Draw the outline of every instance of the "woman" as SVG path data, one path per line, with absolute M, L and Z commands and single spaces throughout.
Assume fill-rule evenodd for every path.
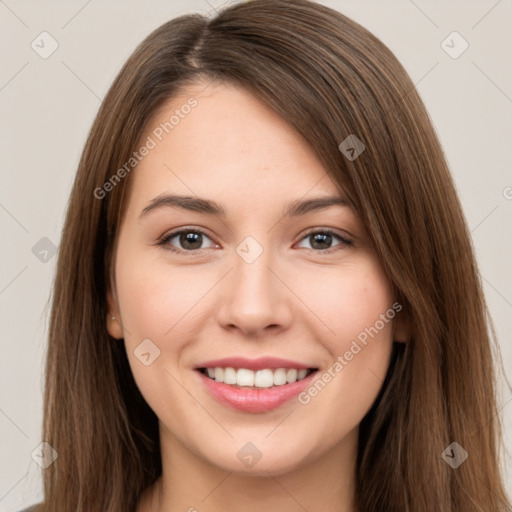
M 443 154 L 424 106 L 402 65 L 376 37 L 338 12 L 306 0 L 254 0 L 225 10 L 211 21 L 197 15 L 182 16 L 159 27 L 133 53 L 110 88 L 92 128 L 80 162 L 64 226 L 53 298 L 46 373 L 44 439 L 59 455 L 44 472 L 45 500 L 38 511 L 276 510 L 497 512 L 509 509 L 499 469 L 500 433 L 487 313 L 469 234 Z

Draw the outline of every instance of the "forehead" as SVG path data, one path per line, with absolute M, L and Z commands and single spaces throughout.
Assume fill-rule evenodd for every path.
M 231 85 L 198 83 L 184 89 L 159 109 L 151 119 L 137 147 L 152 146 L 133 171 L 130 204 L 139 208 L 161 193 L 176 193 L 215 198 L 227 204 L 237 201 L 242 205 L 250 205 L 254 208 L 268 208 L 270 204 L 287 202 L 304 196 L 311 191 L 316 194 L 340 194 L 306 140 L 277 114 L 245 89 Z

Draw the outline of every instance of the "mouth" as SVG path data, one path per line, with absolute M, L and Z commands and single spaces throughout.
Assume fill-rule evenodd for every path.
M 292 367 L 267 368 L 251 369 L 242 367 L 226 366 L 208 366 L 195 367 L 195 372 L 207 392 L 222 405 L 240 412 L 249 413 L 262 413 L 276 409 L 291 401 L 312 384 L 313 380 L 319 373 L 318 368 Z
M 220 367 L 201 367 L 196 369 L 207 378 L 219 383 L 222 383 L 240 389 L 265 389 L 292 384 L 301 381 L 318 370 L 318 368 L 265 368 L 258 370 L 253 370 L 246 368 Z

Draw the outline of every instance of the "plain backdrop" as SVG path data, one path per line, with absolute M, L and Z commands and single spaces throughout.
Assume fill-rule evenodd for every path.
M 41 442 L 43 363 L 48 333 L 48 303 L 57 259 L 53 251 L 58 247 L 68 197 L 83 145 L 104 94 L 127 57 L 148 33 L 171 18 L 190 12 L 213 13 L 224 4 L 224 0 L 110 1 L 91 0 L 49 1 L 0 0 L 0 122 L 0 220 L 2 244 L 2 263 L 0 267 L 1 348 L 0 407 L 0 512 L 16 511 L 42 499 L 41 469 L 31 457 Z M 512 375 L 512 347 L 510 341 L 512 310 L 512 279 L 510 268 L 512 249 L 512 65 L 512 4 L 511 0 L 436 1 L 418 0 L 377 1 L 321 0 L 368 28 L 393 51 L 410 75 L 426 105 L 443 146 L 455 180 L 475 246 L 488 303 L 495 323 L 507 375 Z M 512 489 L 512 392 L 503 384 L 500 397 L 500 417 L 503 421 L 506 447 L 504 472 L 509 493 Z M 52 50 L 51 44 L 59 47 L 45 59 L 40 52 Z M 454 59 L 467 43 L 467 49 Z M 36 43 L 45 37 L 46 44 Z

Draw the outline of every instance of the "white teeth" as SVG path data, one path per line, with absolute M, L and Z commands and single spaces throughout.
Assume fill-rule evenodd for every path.
M 283 368 L 275 369 L 265 369 L 254 371 L 243 368 L 236 369 L 229 367 L 226 368 L 216 367 L 214 368 L 207 368 L 206 372 L 208 376 L 216 381 L 231 385 L 264 388 L 282 385 L 295 382 L 304 378 L 311 372 L 307 369 L 287 369 Z
M 232 368 L 225 368 L 224 371 L 224 377 L 223 382 L 227 384 L 236 384 L 237 380 L 237 378 L 236 371 Z
M 242 368 L 237 370 L 236 375 L 236 384 L 240 386 L 254 386 L 254 382 L 255 376 L 253 371 L 246 369 L 242 369 Z M 219 381 L 222 382 L 224 381 Z
M 214 370 L 214 376 L 216 381 L 223 382 L 224 380 L 224 372 L 223 368 L 217 367 Z
M 257 370 L 255 374 L 254 385 L 257 387 L 261 387 L 263 388 L 268 387 L 272 387 L 274 384 L 273 372 L 269 369 Z
M 300 369 L 299 371 L 298 369 L 297 380 L 302 380 L 307 374 L 307 369 Z
M 289 369 L 286 374 L 286 380 L 288 383 L 292 383 L 296 381 L 298 372 L 296 369 Z
M 286 374 L 286 370 L 282 368 L 278 368 L 280 369 L 275 370 L 273 376 L 273 381 L 274 385 L 282 385 L 287 383 Z

